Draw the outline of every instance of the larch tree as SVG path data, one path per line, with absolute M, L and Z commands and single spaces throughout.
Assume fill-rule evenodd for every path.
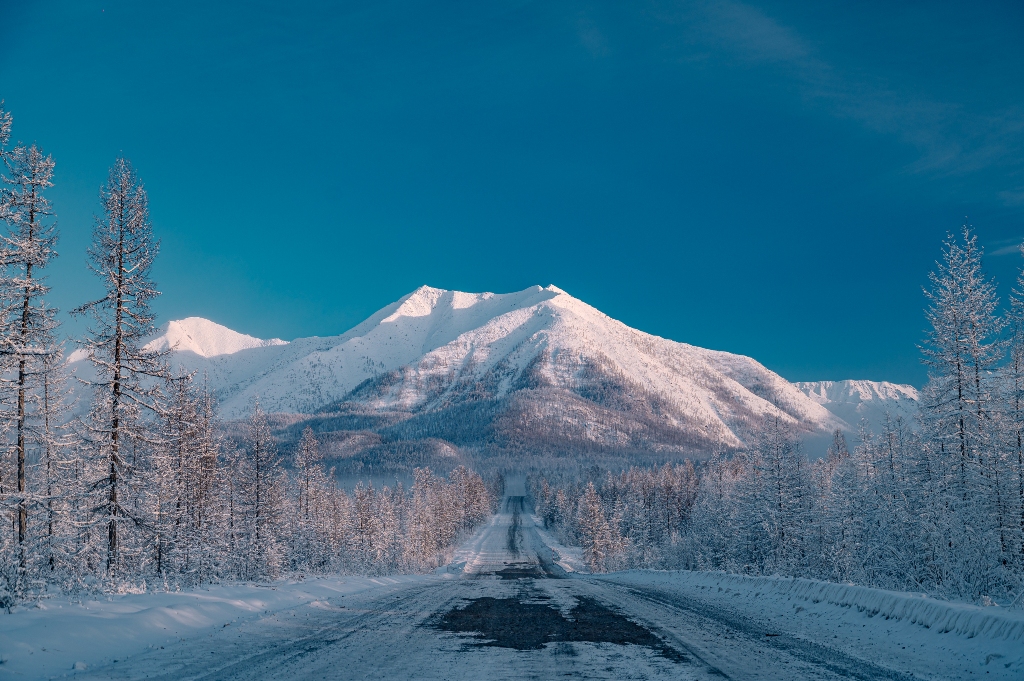
M 1002 447 L 999 436 L 1000 394 L 997 369 L 1006 348 L 1000 335 L 1005 322 L 997 314 L 998 300 L 994 283 L 984 275 L 976 236 L 965 226 L 959 239 L 949 236 L 935 271 L 929 275 L 931 287 L 925 291 L 929 304 L 925 315 L 931 327 L 922 350 L 930 374 L 922 409 L 931 447 L 936 449 L 945 507 L 938 529 L 944 533 L 948 559 L 946 573 L 956 582 L 955 591 L 971 594 L 993 580 L 988 560 L 978 561 L 971 556 L 991 551 L 993 539 L 998 553 L 1005 553 L 1005 537 L 999 538 L 1002 522 L 997 518 L 1003 503 L 1000 475 Z
M 156 569 L 160 575 L 175 574 L 187 584 L 200 583 L 207 577 L 210 561 L 210 538 L 209 524 L 212 520 L 214 485 L 218 478 L 219 439 L 212 406 L 212 399 L 205 387 L 196 387 L 193 373 L 181 373 L 166 380 L 166 399 L 160 414 L 160 435 L 149 464 L 152 517 L 150 523 L 155 533 Z
M 313 514 L 312 505 L 312 498 L 315 493 L 317 467 L 322 464 L 322 455 L 319 448 L 319 443 L 312 429 L 308 425 L 303 431 L 295 457 L 295 468 L 299 484 L 298 510 L 301 517 L 308 520 Z
M 591 481 L 578 502 L 577 519 L 582 540 L 583 556 L 591 570 L 595 572 L 607 571 L 616 558 L 621 548 L 621 538 L 608 521 L 601 499 Z
M 1014 463 L 1014 484 L 1011 492 L 1015 498 L 1014 502 L 1015 512 L 1007 524 L 1014 539 L 1014 559 L 1020 569 L 1024 572 L 1024 268 L 1021 268 L 1010 296 L 1010 309 L 1008 314 L 1009 340 L 1008 360 L 1003 369 L 1003 382 L 1006 417 L 1006 444 Z M 1024 245 L 1020 250 L 1024 256 Z
M 791 426 L 776 415 L 766 415 L 763 427 L 759 434 L 751 462 L 753 469 L 751 473 L 750 517 L 765 545 L 758 550 L 766 561 L 761 568 L 788 570 L 801 563 L 807 551 L 807 538 L 800 530 L 808 518 L 810 496 L 807 489 L 807 463 Z
M 322 572 L 336 560 L 339 548 L 333 532 L 332 523 L 338 491 L 333 481 L 333 475 L 324 469 L 319 443 L 312 429 L 307 426 L 304 430 L 294 457 L 294 463 L 297 511 L 294 517 L 294 525 L 291 562 L 294 568 Z
M 439 530 L 437 512 L 439 508 L 439 482 L 429 468 L 415 468 L 406 545 L 406 558 L 409 565 L 434 567 L 439 547 Z
M 41 514 L 36 523 L 40 547 L 41 567 L 53 574 L 60 572 L 65 581 L 77 582 L 81 576 L 81 568 L 73 558 L 81 543 L 78 528 L 84 491 L 82 476 L 83 464 L 75 435 L 68 419 L 74 405 L 74 399 L 62 344 L 55 344 L 50 352 L 42 354 L 38 392 L 38 416 L 35 426 L 35 438 L 37 443 L 41 478 L 38 483 L 37 497 L 41 499 Z
M 74 313 L 91 315 L 92 321 L 82 345 L 95 369 L 95 377 L 86 382 L 94 388 L 93 408 L 88 420 L 88 431 L 98 459 L 104 463 L 103 480 L 96 481 L 95 489 L 103 491 L 102 515 L 107 535 L 106 565 L 108 575 L 114 575 L 119 566 L 122 528 L 127 521 L 138 527 L 143 520 L 125 495 L 130 493 L 139 461 L 149 445 L 146 416 L 159 410 L 160 382 L 168 374 L 162 353 L 143 348 L 142 340 L 154 331 L 150 302 L 159 294 L 149 274 L 160 246 L 153 236 L 146 190 L 130 162 L 123 157 L 116 160 L 101 191 L 103 215 L 97 218 L 89 251 L 90 267 L 102 282 L 105 295 L 76 309 Z
M 65 419 L 63 413 L 54 413 L 59 403 L 47 402 L 44 393 L 48 375 L 60 353 L 56 337 L 56 310 L 46 305 L 44 297 L 49 290 L 42 275 L 44 269 L 56 255 L 57 230 L 52 207 L 45 194 L 52 184 L 54 161 L 34 144 L 18 144 L 8 150 L 12 118 L 0 105 L 0 158 L 2 162 L 0 193 L 0 220 L 9 227 L 0 237 L 0 347 L 3 371 L 3 431 L 10 436 L 15 482 L 10 499 L 13 503 L 19 590 L 28 572 L 40 566 L 28 564 L 41 555 L 43 538 L 39 531 L 44 526 L 30 521 L 30 514 L 46 502 L 46 482 L 34 480 L 29 471 L 34 450 L 43 458 L 49 454 L 47 424 Z M 0 469 L 0 495 L 5 491 Z
M 273 435 L 267 415 L 260 406 L 255 400 L 245 430 L 244 450 L 238 460 L 238 470 L 234 473 L 239 487 L 243 516 L 243 535 L 246 552 L 249 557 L 248 578 L 263 578 L 277 576 L 281 563 L 280 535 L 282 529 L 285 496 L 283 487 L 284 479 L 276 440 Z
M 17 515 L 18 543 L 23 547 L 28 538 L 28 501 L 26 453 L 30 445 L 30 418 L 38 391 L 38 379 L 42 374 L 41 356 L 53 351 L 55 322 L 52 309 L 45 307 L 43 297 L 49 290 L 40 274 L 53 257 L 57 236 L 52 208 L 43 191 L 52 186 L 53 160 L 34 145 L 19 145 L 4 155 L 6 170 L 5 185 L 0 202 L 0 216 L 10 227 L 9 233 L 0 237 L 0 254 L 5 270 L 3 278 L 5 305 L 3 351 L 12 362 L 14 373 L 15 410 L 14 419 L 18 501 Z M 24 551 L 20 561 L 24 566 Z
M 930 304 L 925 315 L 931 327 L 922 350 L 925 364 L 930 368 L 929 379 L 935 390 L 932 401 L 925 409 L 941 446 L 954 453 L 960 479 L 961 494 L 966 498 L 970 470 L 984 455 L 984 449 L 989 443 L 992 402 L 996 394 L 991 371 L 1002 358 L 1002 344 L 999 337 L 1004 322 L 995 314 L 998 304 L 995 286 L 981 271 L 981 251 L 976 238 L 965 225 L 960 241 L 949 235 L 945 243 L 942 259 L 930 276 L 931 288 L 924 292 Z

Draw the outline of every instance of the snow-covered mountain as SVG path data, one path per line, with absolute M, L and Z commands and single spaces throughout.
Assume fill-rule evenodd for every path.
M 795 382 L 796 387 L 811 399 L 820 404 L 847 424 L 846 430 L 856 431 L 863 420 L 873 432 L 880 432 L 886 413 L 892 418 L 900 417 L 912 428 L 916 428 L 916 416 L 918 412 L 919 398 L 917 389 L 908 385 L 862 380 L 837 381 Z
M 286 345 L 287 341 L 276 339 L 264 340 L 236 332 L 223 326 L 199 317 L 191 317 L 181 320 L 171 321 L 163 326 L 155 339 L 149 342 L 146 347 L 155 351 L 174 350 L 181 353 L 188 352 L 204 358 L 209 358 L 225 355 L 231 355 L 247 349 Z
M 847 425 L 817 401 L 750 358 L 674 342 L 630 328 L 555 287 L 533 287 L 513 294 L 474 294 L 421 287 L 340 336 L 262 341 L 197 317 L 167 323 L 149 344 L 155 349 L 174 349 L 171 363 L 206 375 L 226 418 L 244 417 L 256 396 L 267 411 L 309 416 L 321 431 L 360 433 L 374 441 L 431 440 L 435 452 L 446 447 L 571 449 L 591 447 L 626 452 L 705 452 L 743 448 L 765 415 L 776 415 L 805 433 L 822 432 Z

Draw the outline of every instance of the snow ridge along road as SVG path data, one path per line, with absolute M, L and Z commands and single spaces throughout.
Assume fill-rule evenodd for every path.
M 118 656 L 118 661 L 60 674 L 85 679 L 515 679 L 580 678 L 595 679 L 799 679 L 1020 678 L 1020 658 L 1012 653 L 1018 641 L 1005 641 L 986 652 L 986 642 L 953 633 L 942 634 L 910 622 L 885 622 L 853 609 L 826 604 L 800 606 L 760 585 L 758 593 L 742 593 L 733 577 L 731 592 L 713 586 L 714 574 L 635 572 L 596 576 L 578 573 L 579 556 L 556 544 L 539 526 L 520 483 L 511 484 L 499 512 L 456 553 L 452 564 L 435 575 L 403 582 L 395 581 L 283 608 L 133 654 Z M 702 580 L 699 588 L 688 582 L 694 574 Z M 34 678 L 21 672 L 10 678 Z

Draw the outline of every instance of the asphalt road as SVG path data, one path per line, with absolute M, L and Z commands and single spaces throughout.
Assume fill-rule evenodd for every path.
M 323 603 L 287 610 L 132 657 L 76 677 L 95 679 L 460 679 L 874 679 L 901 678 L 871 664 L 784 634 L 768 636 L 753 623 L 654 590 L 626 586 L 597 576 L 567 576 L 551 562 L 551 549 L 543 543 L 524 497 L 505 497 L 500 513 L 468 543 L 468 558 L 460 570 L 410 586 L 387 586 Z

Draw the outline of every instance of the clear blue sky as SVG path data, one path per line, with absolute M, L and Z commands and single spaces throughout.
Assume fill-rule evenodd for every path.
M 97 292 L 84 256 L 105 171 L 120 152 L 131 158 L 149 189 L 153 222 L 164 247 L 154 273 L 163 294 L 155 306 L 161 321 L 198 314 L 257 337 L 336 334 L 420 285 L 503 292 L 552 283 L 632 326 L 680 341 L 751 355 L 791 380 L 864 378 L 923 383 L 916 347 L 924 330 L 922 288 L 945 234 L 969 218 L 990 254 L 1024 239 L 1024 5 L 1018 2 L 464 2 L 269 3 L 263 2 L 0 2 L 0 95 L 15 116 L 15 138 L 38 142 L 57 161 L 53 198 L 62 228 L 61 256 L 50 271 L 55 303 L 68 310 Z M 1010 253 L 988 257 L 988 270 L 1008 286 L 1021 258 Z

